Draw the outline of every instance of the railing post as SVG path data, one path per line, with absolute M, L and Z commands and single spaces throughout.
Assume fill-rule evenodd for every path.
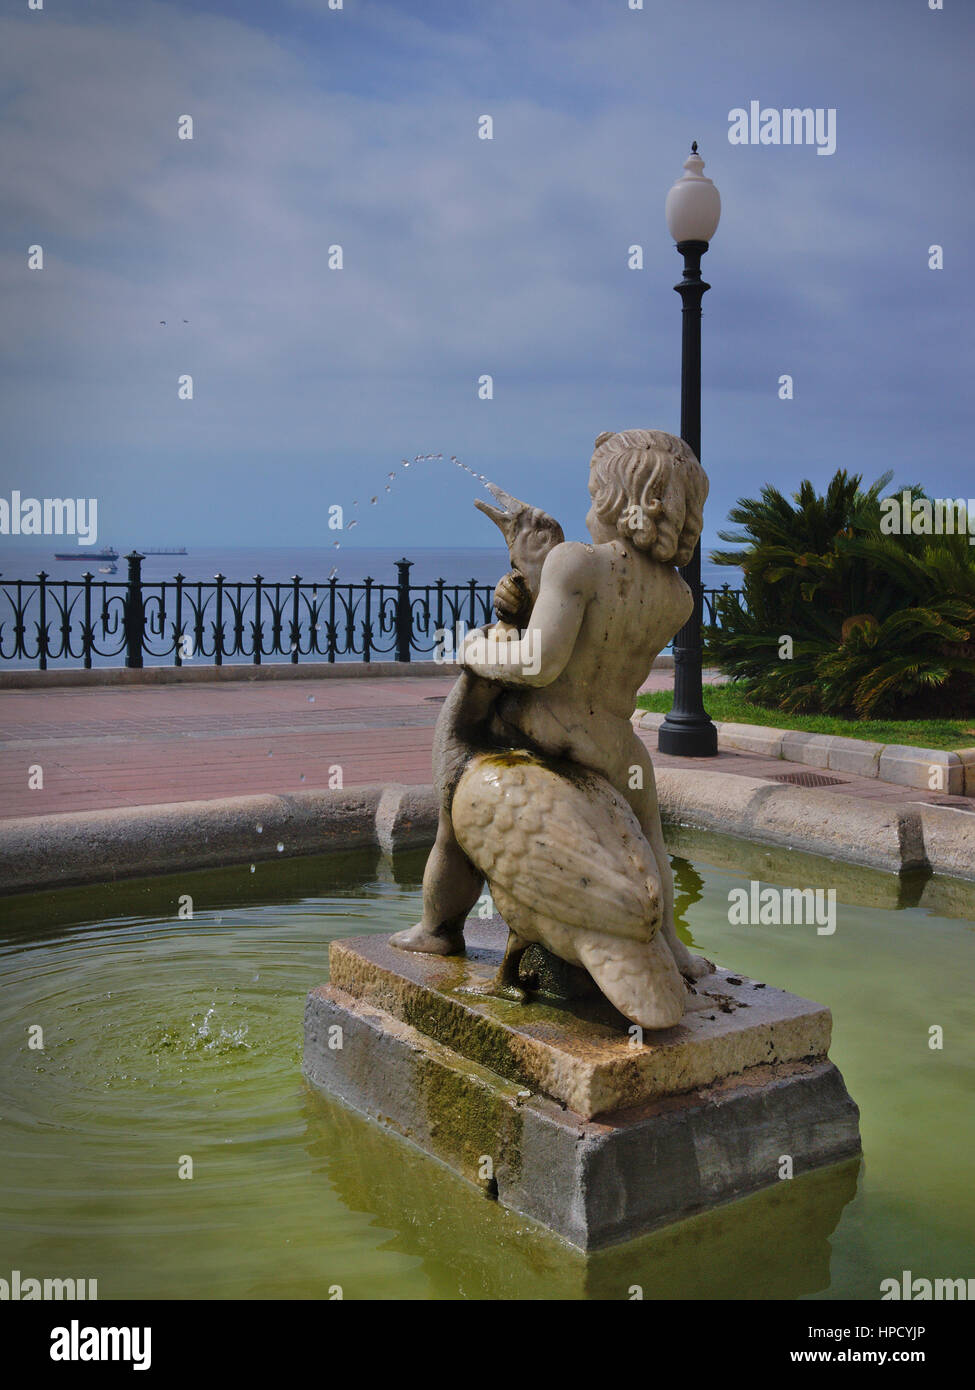
M 47 670 L 48 646 L 48 630 L 46 604 L 46 585 L 48 577 L 47 572 L 42 571 L 38 573 L 39 595 L 38 646 L 39 660 L 39 669 Z
M 255 590 L 254 611 L 254 619 L 252 625 L 253 664 L 262 665 L 263 633 L 263 623 L 261 610 L 262 606 L 262 593 L 263 577 L 259 572 L 254 579 Z
M 435 631 L 439 633 L 444 633 L 443 622 L 444 592 L 445 581 L 442 577 L 437 580 L 436 586 L 437 592 L 437 603 L 436 626 Z
M 333 576 L 329 581 L 329 608 L 328 631 L 327 660 L 331 663 L 335 663 L 336 653 L 335 599 L 336 595 L 336 580 Z
M 215 605 L 214 636 L 214 663 L 217 667 L 222 665 L 224 632 L 223 627 L 223 589 L 225 577 L 219 572 L 215 577 L 216 590 Z
M 300 643 L 300 591 L 301 577 L 295 574 L 292 579 L 293 591 L 292 612 L 290 640 L 290 659 L 293 665 L 299 662 Z
M 123 625 L 125 636 L 126 655 L 125 664 L 127 668 L 142 668 L 145 615 L 143 600 L 141 566 L 144 556 L 134 551 L 125 557 L 128 565 L 127 591 L 123 612 Z
M 92 664 L 93 629 L 91 619 L 91 588 L 93 580 L 93 574 L 87 570 L 83 576 L 84 587 L 84 612 L 82 641 L 83 663 L 84 669 L 90 669 Z
M 396 562 L 398 573 L 398 588 L 396 608 L 396 660 L 400 662 L 410 662 L 413 633 L 412 628 L 412 606 L 410 596 L 410 570 L 413 562 L 404 559 Z
M 174 578 L 176 592 L 174 626 L 174 664 L 177 668 L 183 665 L 183 650 L 184 638 L 182 628 L 182 590 L 185 576 L 179 571 Z

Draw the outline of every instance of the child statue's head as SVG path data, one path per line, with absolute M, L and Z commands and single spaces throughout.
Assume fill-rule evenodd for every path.
M 607 539 L 612 532 L 646 552 L 658 562 L 682 566 L 689 562 L 701 531 L 704 505 L 709 489 L 707 476 L 691 449 L 683 440 L 659 430 L 629 430 L 616 433 L 605 432 L 597 437 L 590 467 L 589 490 L 593 502 L 588 520 L 594 539 Z

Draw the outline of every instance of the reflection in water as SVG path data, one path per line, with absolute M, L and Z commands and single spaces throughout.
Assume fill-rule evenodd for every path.
M 675 898 L 674 907 L 675 923 L 679 934 L 686 944 L 690 944 L 690 929 L 688 923 L 688 914 L 691 907 L 703 899 L 704 891 L 704 880 L 688 860 L 678 855 L 672 855 L 671 859 L 674 881 Z
M 855 1197 L 861 1160 L 857 1158 L 790 1181 L 632 1241 L 587 1255 L 561 1242 L 548 1231 L 489 1200 L 474 1187 L 397 1136 L 331 1100 L 309 1090 L 305 1106 L 307 1153 L 347 1206 L 392 1232 L 385 1248 L 420 1259 L 435 1297 L 485 1299 L 627 1299 L 636 1284 L 645 1299 L 791 1299 L 828 1290 L 830 1281 L 831 1238 L 845 1206 Z M 348 1288 L 345 1297 L 368 1297 L 368 1291 Z

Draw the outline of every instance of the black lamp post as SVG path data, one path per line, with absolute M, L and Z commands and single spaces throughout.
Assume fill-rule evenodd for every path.
M 701 301 L 710 285 L 701 278 L 701 260 L 718 225 L 721 199 L 712 181 L 703 176 L 704 161 L 699 157 L 696 140 L 684 165 L 685 174 L 673 185 L 666 202 L 667 224 L 684 261 L 684 278 L 675 287 L 682 300 L 681 436 L 700 460 L 701 360 Z M 701 554 L 699 541 L 689 562 L 680 570 L 694 597 L 693 613 L 674 638 L 674 703 L 658 732 L 658 748 L 662 753 L 694 757 L 708 757 L 717 755 L 717 731 L 703 705 L 702 658 L 703 595 L 701 581 Z

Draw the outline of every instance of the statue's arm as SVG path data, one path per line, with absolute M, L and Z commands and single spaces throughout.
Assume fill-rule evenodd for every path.
M 506 643 L 503 648 L 488 635 L 474 632 L 468 634 L 461 656 L 463 664 L 478 675 L 508 685 L 536 687 L 551 684 L 567 665 L 579 633 L 586 607 L 593 594 L 592 548 L 575 542 L 558 544 L 547 556 L 543 565 L 538 595 L 525 632 L 519 640 Z

